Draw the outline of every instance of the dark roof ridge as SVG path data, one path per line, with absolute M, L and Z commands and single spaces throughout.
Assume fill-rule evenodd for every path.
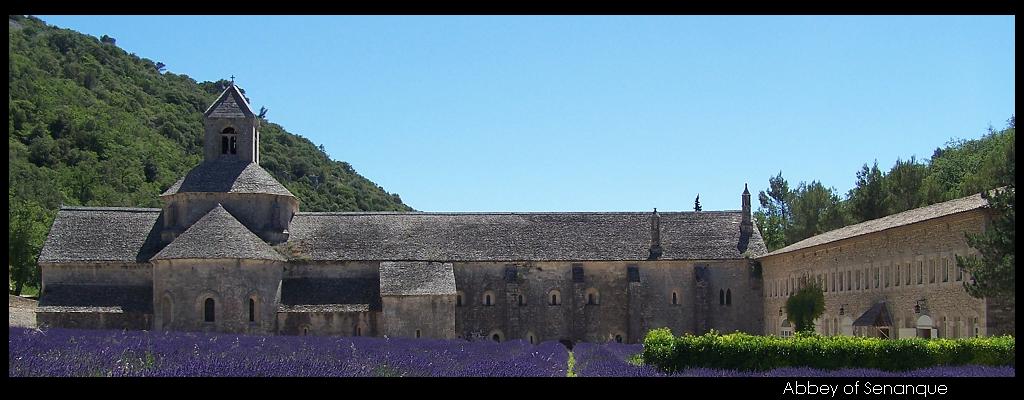
M 649 215 L 653 213 L 649 211 L 576 211 L 554 212 L 480 212 L 476 211 L 464 212 L 452 212 L 448 211 L 434 212 L 412 211 L 413 212 L 390 211 L 343 211 L 313 212 L 307 211 L 295 213 L 298 215 L 332 215 L 345 216 L 368 215 L 435 215 L 439 216 L 450 215 L 574 215 Z M 665 214 L 669 215 L 678 214 L 718 214 L 741 213 L 741 210 L 719 210 L 715 211 L 702 211 L 698 212 L 692 211 L 659 211 L 659 214 Z
M 80 206 L 65 206 L 61 205 L 60 211 L 110 211 L 133 212 L 161 212 L 162 208 L 151 208 L 129 207 L 112 207 L 102 206 L 98 207 Z

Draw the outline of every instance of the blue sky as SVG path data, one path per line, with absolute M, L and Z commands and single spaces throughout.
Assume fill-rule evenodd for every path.
M 1015 110 L 1015 16 L 816 17 L 812 16 L 670 16 L 626 17 L 604 16 L 359 16 L 39 16 L 48 23 L 96 36 L 111 35 L 124 50 L 167 64 L 169 70 L 201 81 L 235 77 L 257 108 L 267 106 L 269 120 L 326 147 L 327 152 L 421 211 L 647 211 L 690 211 L 699 192 L 704 210 L 738 210 L 745 181 L 755 197 L 780 170 L 793 187 L 800 181 L 819 180 L 844 194 L 854 186 L 856 170 L 875 159 L 885 171 L 899 158 L 926 158 L 952 138 L 979 138 L 989 125 L 1001 129 Z

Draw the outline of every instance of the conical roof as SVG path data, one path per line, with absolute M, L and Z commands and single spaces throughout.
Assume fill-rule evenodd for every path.
M 215 102 L 204 112 L 204 117 L 213 118 L 236 118 L 255 117 L 255 114 L 250 107 L 244 96 L 240 91 L 239 88 L 232 83 L 229 87 L 225 89 Z
M 285 261 L 284 257 L 278 253 L 270 246 L 249 230 L 229 213 L 222 205 L 219 204 L 210 211 L 154 256 L 151 260 L 172 259 L 255 259 Z
M 184 192 L 255 193 L 294 196 L 289 190 L 280 183 L 268 172 L 257 164 L 237 159 L 222 158 L 202 163 L 190 170 L 188 174 L 165 191 L 162 196 Z

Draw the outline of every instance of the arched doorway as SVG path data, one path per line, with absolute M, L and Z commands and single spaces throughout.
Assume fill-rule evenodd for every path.
M 931 317 L 927 315 L 923 315 L 918 318 L 915 327 L 917 331 L 917 337 L 929 339 L 934 337 L 933 332 L 934 325 L 933 321 Z

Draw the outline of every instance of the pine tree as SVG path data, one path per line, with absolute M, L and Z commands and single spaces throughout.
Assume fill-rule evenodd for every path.
M 695 200 L 694 211 L 698 212 L 702 211 L 702 208 L 700 204 L 699 198 L 699 194 L 698 194 Z

